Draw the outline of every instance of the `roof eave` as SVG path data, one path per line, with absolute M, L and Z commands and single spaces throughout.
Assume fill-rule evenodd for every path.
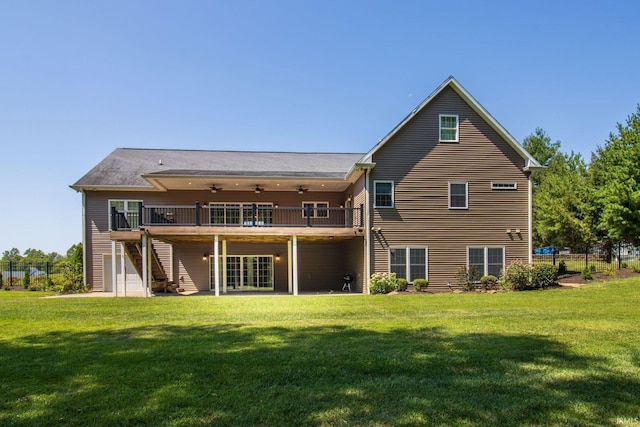
M 134 186 L 112 185 L 79 185 L 76 184 L 68 186 L 72 189 L 78 192 L 87 191 L 163 191 L 159 189 L 151 186 Z

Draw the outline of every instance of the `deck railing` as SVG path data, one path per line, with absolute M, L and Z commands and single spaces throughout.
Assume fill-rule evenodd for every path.
M 302 207 L 281 207 L 262 204 L 241 204 L 201 205 L 197 203 L 193 206 L 140 206 L 137 213 L 122 212 L 113 207 L 111 211 L 111 227 L 112 231 L 137 229 L 142 226 L 199 226 L 222 227 L 321 227 L 362 228 L 364 224 L 364 205 L 355 208 L 315 207 L 310 206 Z

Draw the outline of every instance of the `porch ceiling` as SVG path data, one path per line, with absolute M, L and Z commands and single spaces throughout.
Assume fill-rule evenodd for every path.
M 246 243 L 280 243 L 285 244 L 290 238 L 290 236 L 249 236 L 226 235 L 220 236 L 220 240 L 226 240 L 227 242 Z M 178 237 L 174 236 L 152 236 L 153 238 L 174 244 L 187 244 L 191 243 L 204 244 L 213 244 L 213 237 L 208 238 L 192 236 L 189 237 L 185 236 Z M 356 237 L 356 236 L 305 236 L 298 236 L 298 242 L 330 243 L 350 240 Z
M 342 228 L 294 227 L 258 228 L 254 227 L 248 228 L 239 227 L 235 228 L 223 227 L 195 227 L 156 226 L 145 228 L 145 233 L 153 238 L 171 243 L 212 243 L 216 234 L 222 239 L 232 242 L 244 242 L 263 243 L 286 242 L 295 234 L 300 242 L 330 242 L 350 240 L 364 235 L 363 229 Z M 111 232 L 111 240 L 140 240 L 140 232 Z

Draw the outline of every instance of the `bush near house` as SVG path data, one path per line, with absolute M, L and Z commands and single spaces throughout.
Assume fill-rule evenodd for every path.
M 504 280 L 502 285 L 504 289 L 518 291 L 534 289 L 545 289 L 556 284 L 558 279 L 558 267 L 548 264 L 536 264 L 532 265 L 524 263 L 520 260 L 514 260 L 506 269 L 504 273 Z
M 497 288 L 498 279 L 496 276 L 492 275 L 486 275 L 482 277 L 481 277 L 480 281 L 481 285 L 484 290 L 493 290 Z
M 413 283 L 415 291 L 419 291 L 426 290 L 429 285 L 429 281 L 423 278 L 417 278 L 418 279 L 414 279 Z
M 397 290 L 397 282 L 396 273 L 376 273 L 372 274 L 370 281 L 370 290 L 371 294 L 386 294 L 393 291 Z
M 408 286 L 408 282 L 407 279 L 403 278 L 398 278 L 396 283 L 398 292 L 399 291 L 406 291 Z
M 476 282 L 480 279 L 480 275 L 478 271 L 476 266 L 470 266 L 462 265 L 459 269 L 457 273 L 457 284 L 462 290 L 467 291 L 473 291 L 476 287 Z
M 531 266 L 531 282 L 530 286 L 534 289 L 545 289 L 552 286 L 556 285 L 558 280 L 559 271 L 558 267 L 552 265 L 546 264 L 536 264 Z

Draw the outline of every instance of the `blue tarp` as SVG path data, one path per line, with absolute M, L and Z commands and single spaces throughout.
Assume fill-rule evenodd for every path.
M 550 247 L 546 247 L 536 248 L 534 250 L 534 254 L 539 255 L 553 255 L 557 248 L 556 247 L 548 246 Z

